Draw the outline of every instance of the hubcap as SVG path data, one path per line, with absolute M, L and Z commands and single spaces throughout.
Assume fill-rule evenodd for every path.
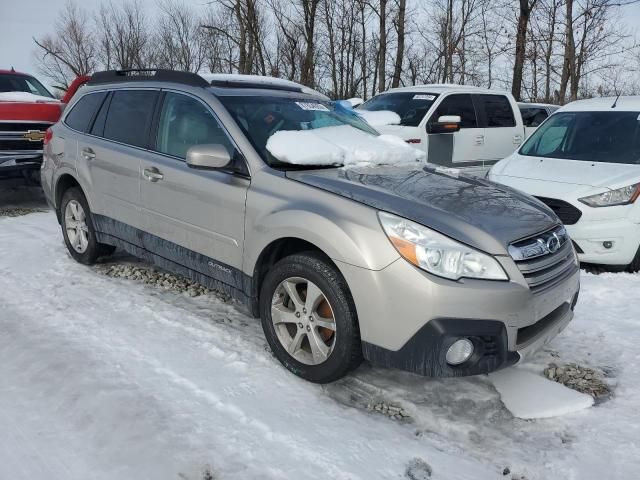
M 87 250 L 89 242 L 88 237 L 88 227 L 86 221 L 86 216 L 83 208 L 80 203 L 75 200 L 70 200 L 65 209 L 65 228 L 68 240 L 74 250 L 81 254 Z
M 303 278 L 297 277 L 291 277 L 281 282 L 274 293 L 272 300 L 271 315 L 277 336 L 281 344 L 290 355 L 300 362 L 309 365 L 317 365 L 326 361 L 331 354 L 335 345 L 336 335 L 336 325 L 333 310 L 326 297 L 317 285 Z

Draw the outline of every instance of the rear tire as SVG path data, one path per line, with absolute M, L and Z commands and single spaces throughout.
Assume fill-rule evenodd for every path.
M 362 362 L 362 349 L 356 311 L 347 283 L 335 266 L 322 254 L 311 251 L 292 255 L 281 260 L 269 270 L 263 283 L 260 295 L 260 315 L 265 336 L 276 358 L 289 370 L 300 377 L 315 383 L 329 383 L 342 377 Z
M 87 265 L 93 265 L 99 257 L 109 255 L 116 249 L 112 246 L 100 243 L 97 240 L 88 203 L 83 193 L 79 187 L 73 187 L 68 189 L 64 192 L 60 206 L 60 217 L 63 236 L 66 245 L 71 256 L 78 262 Z

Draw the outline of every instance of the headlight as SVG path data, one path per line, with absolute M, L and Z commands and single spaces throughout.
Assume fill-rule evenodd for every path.
M 603 193 L 580 198 L 579 201 L 592 207 L 601 207 L 623 205 L 633 203 L 640 195 L 640 183 L 608 191 Z
M 492 257 L 471 248 L 419 224 L 385 212 L 378 212 L 379 218 L 386 235 L 402 257 L 414 265 L 430 273 L 449 279 L 457 280 L 463 277 L 494 280 L 508 280 L 506 273 L 498 262 Z

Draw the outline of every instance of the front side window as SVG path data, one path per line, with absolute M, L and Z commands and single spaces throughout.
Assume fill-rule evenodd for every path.
M 87 132 L 93 119 L 95 114 L 106 96 L 106 92 L 98 92 L 96 93 L 91 93 L 84 96 L 75 104 L 65 119 L 65 123 L 70 127 L 81 132 Z
M 506 96 L 502 95 L 496 95 L 484 94 L 482 95 L 477 95 L 478 102 L 486 123 L 486 127 L 490 128 L 499 127 L 516 127 L 516 122 L 510 102 Z
M 430 119 L 430 122 L 435 123 L 442 116 L 461 116 L 461 123 L 460 128 L 477 128 L 478 124 L 476 114 L 471 95 L 469 94 L 454 94 L 446 97 L 438 107 Z
M 147 146 L 149 128 L 157 92 L 152 90 L 118 90 L 113 93 L 105 122 L 103 136 L 108 139 L 134 146 L 143 147 Z
M 292 165 L 280 161 L 273 157 L 266 147 L 268 139 L 278 131 L 300 131 L 317 129 L 328 127 L 348 125 L 374 136 L 379 134 L 354 112 L 345 110 L 328 101 L 286 95 L 282 96 L 218 96 L 220 100 L 265 162 L 272 166 L 292 169 Z M 300 145 L 301 150 L 306 147 Z
M 167 93 L 162 106 L 155 144 L 156 151 L 184 159 L 189 148 L 196 145 L 213 144 L 219 144 L 224 146 L 230 155 L 234 155 L 235 147 L 218 121 L 207 107 L 199 101 L 189 96 L 173 93 Z
M 418 126 L 438 96 L 432 93 L 412 92 L 398 92 L 396 93 L 386 93 L 378 95 L 369 100 L 359 107 L 358 110 L 377 111 L 392 111 L 399 115 L 401 120 L 399 125 L 406 126 Z
M 593 112 L 582 111 L 555 113 L 539 128 L 533 133 L 520 150 L 520 155 L 598 162 L 633 164 L 640 164 L 640 112 L 618 111 L 599 111 Z
M 53 95 L 35 78 L 23 75 L 13 74 L 2 74 L 0 77 L 0 92 L 26 92 L 41 96 L 53 98 Z

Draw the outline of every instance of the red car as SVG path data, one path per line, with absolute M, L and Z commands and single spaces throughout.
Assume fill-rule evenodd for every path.
M 13 70 L 0 70 L 0 178 L 23 175 L 27 180 L 37 181 L 42 160 L 42 151 L 46 130 L 59 119 L 65 106 L 79 87 L 90 77 L 78 77 L 71 85 L 62 101 L 56 99 L 46 87 L 35 78 L 27 74 L 17 72 Z

